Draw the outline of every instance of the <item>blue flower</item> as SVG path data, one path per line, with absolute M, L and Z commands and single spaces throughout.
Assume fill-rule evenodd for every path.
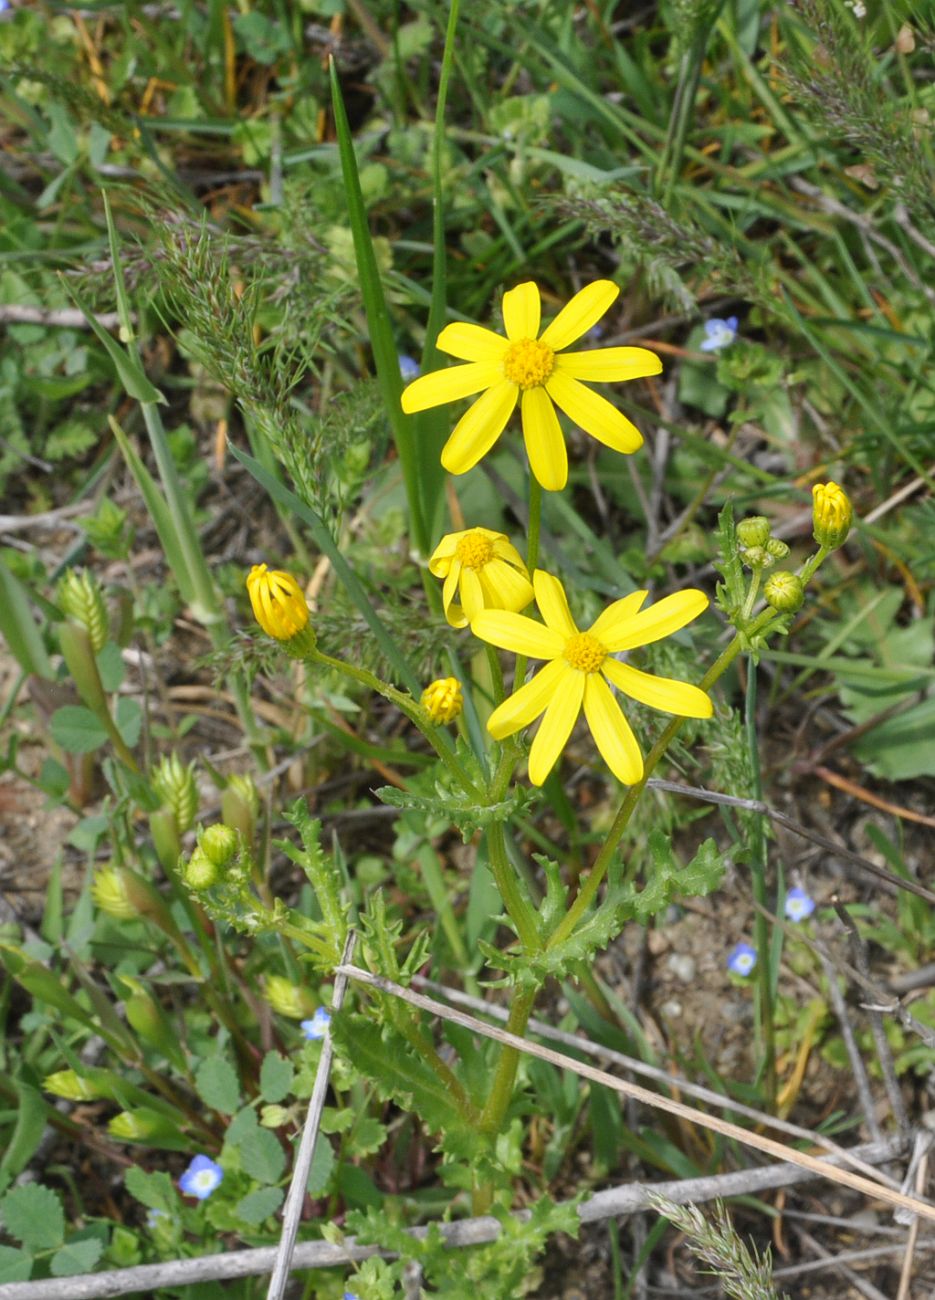
M 788 920 L 798 922 L 806 919 L 814 912 L 816 905 L 815 901 L 802 889 L 796 887 L 789 890 L 785 900 L 785 915 Z
M 343 1300 L 359 1300 L 359 1297 L 354 1293 L 347 1291 L 343 1292 Z
M 323 1039 L 330 1024 L 330 1015 L 324 1007 L 318 1007 L 311 1019 L 302 1020 L 300 1027 L 306 1040 L 315 1041 Z
M 749 976 L 755 967 L 757 960 L 757 954 L 756 949 L 746 943 L 740 942 L 733 950 L 727 962 L 728 969 L 734 974 L 744 977 Z
M 406 354 L 399 354 L 398 358 L 401 377 L 405 383 L 409 383 L 421 375 L 421 368 L 418 362 L 413 358 Z
M 712 318 L 705 323 L 706 338 L 700 343 L 700 350 L 706 352 L 714 352 L 722 350 L 734 342 L 737 336 L 738 326 L 738 319 L 735 315 L 726 319 Z
M 207 1156 L 199 1154 L 195 1156 L 186 1170 L 178 1180 L 178 1185 L 182 1192 L 195 1197 L 200 1200 L 204 1200 L 214 1192 L 223 1180 L 224 1172 L 220 1165 L 216 1163 Z

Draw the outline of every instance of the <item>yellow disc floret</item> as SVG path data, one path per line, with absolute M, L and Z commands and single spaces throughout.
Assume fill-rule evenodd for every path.
M 586 673 L 593 673 L 599 670 L 607 657 L 607 650 L 598 638 L 587 632 L 579 632 L 567 640 L 563 653 L 564 658 L 573 668 Z
M 526 338 L 513 343 L 505 353 L 503 361 L 503 371 L 506 378 L 515 383 L 524 391 L 544 384 L 552 374 L 555 363 L 555 355 L 553 350 L 548 344 L 536 339 Z
M 493 559 L 494 553 L 493 540 L 496 534 L 491 534 L 486 530 L 476 529 L 464 533 L 458 542 L 455 554 L 457 558 L 464 566 L 475 570 L 484 568 Z

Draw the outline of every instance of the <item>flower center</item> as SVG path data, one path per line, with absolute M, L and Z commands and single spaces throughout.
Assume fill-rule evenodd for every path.
M 493 542 L 478 531 L 466 533 L 457 544 L 456 555 L 459 561 L 466 567 L 473 569 L 481 569 L 493 559 Z
M 606 658 L 608 652 L 599 639 L 589 633 L 578 633 L 567 640 L 563 652 L 564 658 L 574 668 L 589 674 L 598 671 Z
M 554 368 L 555 356 L 553 349 L 542 341 L 526 338 L 513 343 L 504 355 L 503 368 L 505 377 L 525 390 L 542 385 L 550 376 Z

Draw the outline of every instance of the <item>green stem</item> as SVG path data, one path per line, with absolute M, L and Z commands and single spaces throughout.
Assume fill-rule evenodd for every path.
M 480 1119 L 480 1128 L 482 1133 L 490 1137 L 499 1133 L 511 1099 L 516 1077 L 520 1054 L 518 1049 L 508 1046 L 501 1046 L 490 1093 Z M 532 1010 L 538 987 L 522 988 L 515 996 L 506 1028 L 507 1032 L 522 1038 Z M 474 1214 L 483 1214 L 488 1210 L 493 1198 L 493 1189 L 488 1185 L 475 1190 L 472 1209 Z
M 772 990 L 769 954 L 770 936 L 767 920 L 766 851 L 763 818 L 755 814 L 751 823 L 751 870 L 753 898 L 758 905 L 754 921 L 755 944 L 758 955 L 757 972 L 759 1027 L 762 1038 L 762 1067 L 767 1097 L 771 1106 L 775 1105 L 776 1089 L 776 1053 Z M 745 726 L 752 779 L 752 796 L 759 802 L 762 797 L 762 786 L 757 739 L 756 712 L 757 684 L 756 666 L 752 659 L 748 661 L 747 688 L 745 702 Z
M 491 869 L 501 897 L 526 953 L 541 952 L 543 945 L 534 910 L 520 889 L 516 873 L 508 860 L 503 823 L 494 821 L 487 829 L 487 840 Z

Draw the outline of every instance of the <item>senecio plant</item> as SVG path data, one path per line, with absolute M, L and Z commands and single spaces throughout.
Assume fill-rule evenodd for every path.
M 459 651 L 419 695 L 320 649 L 302 587 L 292 574 L 257 564 L 245 581 L 260 628 L 308 667 L 338 672 L 381 695 L 404 713 L 438 757 L 429 782 L 378 792 L 385 801 L 454 824 L 490 869 L 502 903 L 503 944 L 480 943 L 480 955 L 509 989 L 509 1031 L 522 1036 L 540 990 L 549 978 L 587 979 L 596 956 L 630 923 L 646 924 L 676 896 L 706 894 L 718 886 L 726 863 L 711 840 L 683 867 L 661 831 L 625 854 L 619 849 L 642 792 L 686 719 L 711 719 L 714 686 L 741 652 L 754 662 L 769 639 L 787 630 L 820 563 L 848 536 L 852 506 L 833 482 L 814 487 L 814 553 L 796 570 L 780 568 L 789 551 L 760 516 L 734 524 L 729 505 L 720 516 L 718 604 L 734 634 L 697 683 L 656 675 L 632 661 L 642 649 L 679 633 L 704 614 L 710 601 L 702 590 L 687 588 L 652 600 L 646 590 L 624 590 L 594 618 L 579 621 L 571 611 L 589 604 L 539 561 L 541 494 L 564 489 L 569 467 L 557 407 L 587 433 L 620 454 L 635 454 L 643 443 L 639 431 L 593 386 L 659 374 L 661 361 L 644 347 L 602 347 L 573 350 L 614 302 L 619 288 L 602 279 L 580 290 L 543 330 L 539 288 L 526 282 L 503 295 L 504 334 L 461 321 L 444 327 L 435 344 L 461 364 L 418 377 L 402 392 L 402 410 L 408 414 L 474 396 L 445 443 L 441 463 L 455 476 L 473 469 L 502 435 L 518 405 L 529 468 L 528 532 L 521 547 L 483 520 L 441 538 L 427 562 Z M 507 1208 L 521 1144 L 512 1110 L 519 1060 L 516 1049 L 451 1036 L 459 1058 L 440 1052 L 411 1007 L 370 989 L 365 1009 L 333 1014 L 329 1027 L 346 1059 L 379 1091 L 419 1114 L 441 1143 L 443 1180 L 470 1195 L 474 1212 Z M 256 894 L 255 869 L 243 836 L 215 845 L 208 830 L 182 874 L 207 913 L 251 932 L 275 930 L 304 949 L 322 976 L 339 962 L 350 922 L 341 874 L 316 843 L 314 823 L 292 812 L 306 840 L 304 852 L 288 851 L 307 869 L 320 912 L 314 919 Z M 580 876 L 547 855 L 527 864 L 514 830 L 550 779 L 560 779 L 562 756 L 582 711 L 599 757 L 622 792 L 589 870 Z M 373 892 L 360 918 L 358 959 L 379 974 L 404 983 L 427 959 L 429 940 L 422 937 L 404 954 L 380 891 Z M 629 700 L 670 716 L 647 751 L 626 713 Z M 513 655 L 511 680 L 498 651 Z M 476 667 L 472 678 L 457 667 L 468 661 Z

